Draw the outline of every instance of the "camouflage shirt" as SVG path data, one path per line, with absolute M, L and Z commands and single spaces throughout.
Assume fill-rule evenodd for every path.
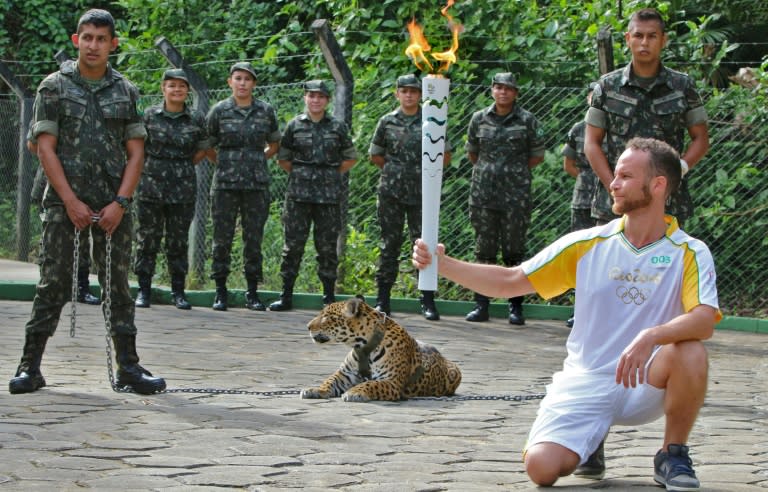
M 531 204 L 530 189 L 532 175 L 527 163 L 530 157 L 543 156 L 545 151 L 543 132 L 534 116 L 516 103 L 512 111 L 504 116 L 496 115 L 495 104 L 474 113 L 468 127 L 467 151 L 477 155 L 478 159 L 473 168 L 472 180 L 470 192 L 470 202 L 472 206 L 497 210 L 529 209 Z
M 602 76 L 594 89 L 591 105 L 584 120 L 589 124 L 605 130 L 606 157 L 612 170 L 631 137 L 655 138 L 666 142 L 681 153 L 684 149 L 686 128 L 707 122 L 707 114 L 693 81 L 688 75 L 662 66 L 659 74 L 653 79 L 642 79 L 635 76 L 630 65 Z M 688 180 L 684 179 L 678 192 L 673 195 L 667 212 L 683 220 L 691 216 L 692 206 L 687 187 Z M 611 211 L 611 199 L 604 187 L 598 186 L 593 207 L 593 216 L 602 220 L 611 220 L 614 216 Z
M 104 78 L 98 81 L 89 81 L 81 77 L 76 61 L 70 60 L 61 65 L 60 70 L 46 77 L 38 87 L 33 110 L 33 126 L 30 136 L 34 142 L 43 132 L 57 137 L 56 152 L 67 180 L 75 195 L 94 210 L 99 210 L 112 201 L 120 186 L 126 162 L 126 141 L 137 138 L 145 139 L 146 133 L 137 110 L 138 89 L 108 64 Z M 42 205 L 46 208 L 63 203 L 53 188 L 48 186 Z
M 382 170 L 378 189 L 380 195 L 393 198 L 404 204 L 415 205 L 421 205 L 421 138 L 422 112 L 420 107 L 416 115 L 406 115 L 400 107 L 380 118 L 376 128 L 368 151 L 371 156 L 380 155 L 385 157 L 385 164 Z M 446 141 L 445 152 L 450 152 L 450 146 Z
M 575 209 L 590 209 L 594 193 L 599 180 L 593 171 L 584 153 L 584 143 L 586 123 L 582 121 L 575 124 L 568 133 L 566 142 L 563 147 L 562 151 L 562 155 L 575 161 L 575 164 L 579 172 L 576 178 L 576 182 L 574 186 L 571 207 Z
M 196 174 L 192 158 L 197 151 L 209 148 L 204 116 L 198 112 L 193 112 L 187 105 L 182 113 L 166 112 L 162 103 L 147 109 L 144 114 L 144 120 L 148 136 L 145 145 L 145 161 L 139 188 L 140 199 L 145 201 L 169 203 L 185 203 L 194 202 L 196 197 Z
M 209 112 L 207 118 L 207 127 L 211 146 L 217 149 L 217 164 L 212 189 L 247 190 L 268 188 L 270 177 L 265 156 L 265 149 L 268 143 L 279 142 L 280 136 L 276 113 L 271 105 L 254 98 L 250 106 L 244 108 L 238 107 L 233 96 L 217 103 Z
M 341 197 L 342 177 L 338 170 L 342 161 L 356 159 L 357 155 L 346 124 L 327 115 L 318 122 L 314 122 L 305 112 L 288 122 L 282 137 L 277 159 L 291 161 L 292 167 L 286 193 L 287 198 L 295 201 L 311 203 L 338 203 Z

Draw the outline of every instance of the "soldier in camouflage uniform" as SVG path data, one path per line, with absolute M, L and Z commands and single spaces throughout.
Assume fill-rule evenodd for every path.
M 586 122 L 578 121 L 570 130 L 562 150 L 564 171 L 576 179 L 574 186 L 571 204 L 571 232 L 596 226 L 596 220 L 591 217 L 591 203 L 598 181 L 584 153 L 584 137 Z M 590 104 L 593 89 L 597 83 L 592 83 L 589 87 L 587 98 L 588 105 Z
M 217 165 L 212 186 L 213 256 L 211 277 L 216 283 L 216 296 L 212 309 L 224 311 L 228 305 L 227 278 L 230 272 L 232 244 L 238 215 L 240 216 L 242 229 L 244 274 L 247 282 L 246 307 L 251 310 L 264 311 L 266 307 L 258 296 L 258 284 L 263 278 L 262 261 L 262 243 L 264 228 L 269 214 L 270 200 L 269 186 L 270 178 L 267 161 L 278 152 L 280 136 L 276 114 L 272 106 L 265 102 L 254 98 L 252 92 L 256 82 L 256 70 L 249 62 L 237 62 L 231 66 L 228 83 L 232 91 L 232 96 L 216 104 L 207 115 L 207 125 L 210 141 L 216 152 Z
M 591 217 L 591 203 L 598 181 L 584 153 L 584 136 L 586 123 L 582 120 L 573 125 L 568 133 L 567 138 L 562 150 L 564 171 L 576 179 L 571 202 L 571 232 L 596 226 L 596 220 Z M 591 103 L 592 92 L 597 83 L 592 82 L 589 86 L 587 97 L 587 106 Z M 572 315 L 565 323 L 569 328 L 573 327 L 574 319 Z
M 164 98 L 164 103 L 148 108 L 144 114 L 144 121 L 147 132 L 145 147 L 145 162 L 139 186 L 137 244 L 137 251 L 134 270 L 138 278 L 139 288 L 135 304 L 138 307 L 151 307 L 151 284 L 158 250 L 165 234 L 165 249 L 170 276 L 173 303 L 179 309 L 192 309 L 184 294 L 186 275 L 188 271 L 188 235 L 195 208 L 196 190 L 196 174 L 194 166 L 205 157 L 208 146 L 204 115 L 194 111 L 185 104 L 189 91 L 189 83 L 185 72 L 180 69 L 169 69 L 164 72 L 161 87 Z
M 410 74 L 397 77 L 395 96 L 399 102 L 398 108 L 380 119 L 374 133 L 369 150 L 371 161 L 382 170 L 378 191 L 377 211 L 381 232 L 380 256 L 376 278 L 378 290 L 376 309 L 390 315 L 390 293 L 397 276 L 403 239 L 403 230 L 406 218 L 411 245 L 421 234 L 421 105 L 421 81 L 415 76 Z M 421 303 L 423 316 L 429 320 L 439 320 L 439 314 L 434 301 L 434 291 L 422 291 Z M 450 154 L 447 150 L 444 157 L 445 166 L 450 162 Z
M 355 165 L 356 153 L 346 124 L 329 116 L 325 111 L 330 99 L 330 92 L 323 81 L 314 80 L 304 83 L 304 100 L 307 110 L 289 121 L 283 134 L 278 155 L 278 163 L 289 175 L 283 213 L 284 243 L 280 273 L 282 278 L 283 286 L 280 298 L 269 305 L 270 311 L 283 311 L 292 309 L 292 297 L 295 280 L 298 275 L 301 261 L 310 229 L 314 223 L 313 235 L 315 248 L 317 252 L 318 272 L 323 288 L 323 304 L 335 302 L 335 286 L 338 262 L 336 246 L 341 229 L 340 205 L 342 189 L 342 175 Z
M 9 385 L 10 393 L 26 393 L 35 391 L 47 384 L 39 368 L 47 340 L 55 332 L 63 306 L 68 300 L 72 276 L 75 230 L 83 231 L 91 227 L 96 262 L 102 291 L 109 289 L 112 315 L 107 319 L 115 347 L 117 364 L 116 385 L 130 387 L 138 393 L 148 394 L 165 390 L 165 380 L 152 375 L 138 364 L 133 300 L 130 294 L 128 279 L 132 233 L 132 222 L 128 207 L 141 173 L 145 132 L 137 111 L 138 89 L 108 64 L 108 56 L 118 45 L 113 18 L 109 12 L 93 8 L 82 16 L 72 40 L 79 53 L 78 60 L 65 62 L 58 71 L 48 77 L 40 84 L 35 98 L 32 137 L 37 140 L 39 158 L 49 182 L 43 201 L 45 211 L 41 253 L 40 280 L 37 285 L 31 316 L 26 326 L 26 338 L 21 362 Z M 111 283 L 106 285 L 107 240 L 111 241 Z
M 494 104 L 487 108 L 474 113 L 469 123 L 467 146 L 468 157 L 474 165 L 470 192 L 470 219 L 476 234 L 476 260 L 483 263 L 496 264 L 499 248 L 505 266 L 515 266 L 524 259 L 526 236 L 531 214 L 531 169 L 543 161 L 545 149 L 542 132 L 535 117 L 516 103 L 518 88 L 515 77 L 509 72 L 494 74 L 491 88 Z M 469 321 L 485 321 L 489 319 L 489 297 L 475 293 L 476 306 L 465 318 Z M 524 325 L 522 297 L 509 298 L 509 324 Z
M 613 169 L 628 140 L 634 137 L 648 137 L 665 141 L 679 152 L 684 175 L 702 159 L 709 147 L 706 111 L 692 79 L 685 74 L 666 68 L 661 62 L 661 53 L 667 41 L 664 20 L 655 9 L 642 9 L 631 15 L 628 31 L 624 36 L 633 59 L 626 67 L 602 76 L 594 90 L 591 106 L 586 114 L 585 152 L 593 169 L 603 186 L 597 188 L 592 207 L 592 216 L 603 224 L 617 217 L 611 210 L 612 202 L 608 189 L 613 178 Z M 667 207 L 667 213 L 676 216 L 681 226 L 694 213 L 685 178 L 678 191 L 673 194 Z M 686 150 L 684 144 L 686 128 L 691 140 Z M 600 147 L 605 139 L 607 152 Z

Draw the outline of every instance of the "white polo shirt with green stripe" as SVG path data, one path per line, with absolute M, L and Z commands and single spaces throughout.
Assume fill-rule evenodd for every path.
M 615 374 L 618 358 L 641 330 L 662 324 L 703 304 L 717 309 L 717 321 L 722 317 L 719 310 L 714 262 L 708 247 L 701 241 L 693 238 L 680 229 L 674 216 L 665 216 L 667 229 L 664 237 L 638 250 L 624 236 L 624 217 L 594 228 L 576 231 L 564 236 L 521 265 L 523 270 L 539 295 L 547 299 L 575 288 L 575 322 L 566 344 L 568 354 L 564 364 L 564 371 L 573 372 Z

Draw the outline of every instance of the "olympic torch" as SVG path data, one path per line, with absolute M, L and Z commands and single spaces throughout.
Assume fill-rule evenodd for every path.
M 430 251 L 434 252 L 438 242 L 439 216 L 447 123 L 448 100 L 450 80 L 442 77 L 429 75 L 422 80 L 422 220 L 422 239 L 427 245 Z M 419 272 L 418 285 L 419 290 L 433 291 L 437 290 L 437 257 L 435 256 L 432 263 L 426 268 Z
M 450 49 L 443 52 L 429 54 L 432 58 L 440 62 L 440 66 L 436 69 L 437 74 L 432 73 L 422 79 L 422 184 L 422 239 L 433 254 L 438 243 L 439 215 L 446 139 L 448 104 L 450 81 L 438 73 L 447 71 L 451 64 L 455 62 L 461 25 L 454 22 L 447 10 L 454 4 L 454 0 L 450 0 L 440 12 L 448 21 L 448 26 L 452 34 L 452 44 Z M 413 20 L 407 24 L 410 35 L 410 43 L 405 52 L 414 62 L 420 70 L 427 69 L 432 72 L 436 71 L 424 54 L 431 49 L 420 26 Z M 418 289 L 424 291 L 437 291 L 437 256 L 429 266 L 419 272 Z

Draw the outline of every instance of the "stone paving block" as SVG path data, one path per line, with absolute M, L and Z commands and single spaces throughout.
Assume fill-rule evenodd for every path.
M 258 392 L 298 389 L 318 384 L 338 366 L 348 350 L 341 346 L 319 346 L 311 341 L 304 325 L 315 313 L 303 310 L 287 313 L 254 313 L 238 308 L 221 314 L 202 308 L 183 313 L 168 305 L 137 311 L 138 343 L 143 366 L 168 379 L 169 389 L 241 389 L 252 394 L 169 393 L 157 395 L 116 394 L 108 386 L 103 320 L 99 309 L 78 309 L 78 336 L 69 339 L 66 306 L 58 334 L 49 341 L 42 367 L 50 386 L 30 395 L 0 395 L 0 490 L 159 490 L 168 491 L 209 490 L 404 491 L 483 491 L 532 490 L 522 463 L 521 451 L 539 401 L 469 400 L 345 403 L 339 400 L 301 400 L 298 395 L 268 396 Z M 764 335 L 718 331 L 710 344 L 712 385 L 689 444 L 704 490 L 753 491 L 768 489 L 768 393 L 766 385 L 768 346 Z M 528 395 L 542 393 L 552 373 L 561 367 L 567 330 L 558 322 L 532 320 L 522 329 L 511 329 L 502 318 L 476 326 L 450 316 L 435 324 L 413 314 L 396 316 L 420 339 L 437 346 L 448 358 L 460 362 L 464 378 L 458 396 Z M 566 477 L 556 484 L 571 491 L 602 489 L 659 491 L 652 479 L 652 459 L 664 436 L 661 421 L 644 426 L 612 428 L 607 440 L 607 480 L 595 482 Z M 10 378 L 20 357 L 24 326 L 32 304 L 0 301 L 0 373 Z

